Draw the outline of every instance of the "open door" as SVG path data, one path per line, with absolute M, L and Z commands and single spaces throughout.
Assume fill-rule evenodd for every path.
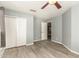
M 41 40 L 47 40 L 47 23 L 46 22 L 42 22 L 41 25 Z

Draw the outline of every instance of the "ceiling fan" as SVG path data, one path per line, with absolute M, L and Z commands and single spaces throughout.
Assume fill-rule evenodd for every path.
M 63 8 L 62 7 L 58 1 L 49 0 L 48 2 L 41 7 L 41 9 L 43 9 L 49 5 L 50 4 L 51 5 L 55 5 L 57 9 Z

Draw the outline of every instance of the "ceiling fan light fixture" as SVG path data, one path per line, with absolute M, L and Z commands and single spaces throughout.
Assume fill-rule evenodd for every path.
M 56 0 L 49 0 L 49 2 L 48 0 L 49 4 L 55 4 L 56 2 Z

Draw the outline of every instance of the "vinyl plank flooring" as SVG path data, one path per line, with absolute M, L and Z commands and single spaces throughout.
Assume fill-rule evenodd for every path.
M 79 55 L 77 55 L 73 53 L 66 49 L 63 45 L 53 42 L 46 40 L 42 41 L 35 42 L 33 45 L 27 46 L 22 46 L 15 48 L 6 49 L 3 54 L 2 58 L 79 58 Z

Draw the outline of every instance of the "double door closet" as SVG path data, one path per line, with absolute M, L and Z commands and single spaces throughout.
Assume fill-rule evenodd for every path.
M 26 22 L 27 24 L 27 19 L 25 18 L 20 17 L 6 16 L 5 19 L 5 25 L 6 39 L 6 48 L 10 48 L 19 46 L 26 45 L 26 33 L 27 29 L 26 31 L 27 26 Z

